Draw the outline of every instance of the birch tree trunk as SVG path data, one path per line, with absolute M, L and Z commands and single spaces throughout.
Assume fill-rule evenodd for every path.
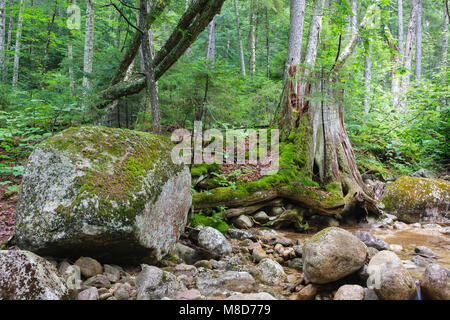
M 422 81 L 421 80 L 422 72 L 422 0 L 418 0 L 417 18 L 416 23 L 416 46 L 415 67 L 415 80 L 418 82 Z
M 270 78 L 270 24 L 267 6 L 265 10 L 266 34 L 266 74 L 267 78 Z
M 87 0 L 86 19 L 85 41 L 84 48 L 84 63 L 83 72 L 84 72 L 82 85 L 86 92 L 91 89 L 91 83 L 90 78 L 92 73 L 93 59 L 94 34 L 94 0 Z
M 357 0 L 352 0 L 351 5 L 352 12 L 352 16 L 350 18 L 350 33 L 351 35 L 355 34 L 357 27 Z
M 397 45 L 399 49 L 399 52 L 400 56 L 403 56 L 404 52 L 404 44 L 403 37 L 404 39 L 403 19 L 403 0 L 398 0 L 398 40 Z
M 408 23 L 404 54 L 403 59 L 403 66 L 405 70 L 404 74 L 401 79 L 400 100 L 401 107 L 402 111 L 406 112 L 406 101 L 404 100 L 404 96 L 409 86 L 412 67 L 412 61 L 413 47 L 415 36 L 417 18 L 418 8 L 418 0 L 411 0 L 411 5 L 412 5 L 410 18 Z
M 290 26 L 288 47 L 287 56 L 284 73 L 283 87 L 284 86 L 286 79 L 287 72 L 290 65 L 299 65 L 301 61 L 302 42 L 303 38 L 304 23 L 306 0 L 290 0 Z
M 6 44 L 5 46 L 7 51 L 5 54 L 5 59 L 4 70 L 2 79 L 5 81 L 6 80 L 8 71 L 7 67 L 9 63 L 10 57 L 9 49 L 10 50 L 11 48 L 12 42 L 12 34 L 13 20 L 13 16 L 11 13 L 10 16 L 8 26 L 8 34 Z
M 24 0 L 20 0 L 20 4 L 18 20 L 17 27 L 16 38 L 14 59 L 13 72 L 12 86 L 13 88 L 17 87 L 18 80 L 19 74 L 20 51 L 21 41 L 22 32 L 23 18 L 23 10 Z
M 161 126 L 161 122 L 159 105 L 158 94 L 156 87 L 156 83 L 154 67 L 149 41 L 148 24 L 147 0 L 140 0 L 140 18 L 139 20 L 140 28 L 143 32 L 142 36 L 141 34 L 142 41 L 141 41 L 143 57 L 145 69 L 146 84 L 147 94 L 148 94 L 151 106 L 152 122 L 152 132 L 156 134 L 161 134 L 162 131 Z
M 6 22 L 6 0 L 0 0 L 0 79 L 2 79 L 3 78 L 5 62 L 5 57 L 6 41 L 5 37 L 6 33 L 5 34 Z
M 250 26 L 249 39 L 250 55 L 249 64 L 250 72 L 253 76 L 254 75 L 256 71 L 256 31 L 257 11 L 256 0 L 251 0 L 250 15 Z
M 237 33 L 239 45 L 239 53 L 240 57 L 241 75 L 246 76 L 245 60 L 244 56 L 244 52 L 242 38 L 240 22 L 239 14 L 238 1 L 239 0 L 234 0 L 236 19 Z
M 445 71 L 447 67 L 448 59 L 448 37 L 449 27 L 448 29 L 449 23 L 449 17 L 447 13 L 447 10 L 444 9 L 444 13 L 443 32 L 443 38 L 442 42 L 443 46 L 441 62 L 441 71 Z
M 364 75 L 364 82 L 365 92 L 363 105 L 364 107 L 364 114 L 368 114 L 369 113 L 370 97 L 371 89 L 371 85 L 372 69 L 371 71 L 372 63 L 372 44 L 370 41 L 369 44 L 367 55 L 365 56 Z

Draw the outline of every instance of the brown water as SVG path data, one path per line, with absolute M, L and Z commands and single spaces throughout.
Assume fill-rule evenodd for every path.
M 369 232 L 380 239 L 385 241 L 390 244 L 401 245 L 403 250 L 395 252 L 403 260 L 410 260 L 413 256 L 415 247 L 420 246 L 426 246 L 436 253 L 439 257 L 434 262 L 450 269 L 450 236 L 440 233 L 438 227 L 419 228 L 412 225 L 408 225 L 403 230 L 394 229 L 361 227 L 343 228 L 353 233 L 359 230 Z M 303 234 L 285 231 L 277 231 L 279 233 L 287 238 L 294 240 L 299 240 L 302 242 L 311 237 L 314 234 Z M 425 267 L 416 266 L 412 263 L 408 263 L 407 268 L 415 278 L 421 279 Z

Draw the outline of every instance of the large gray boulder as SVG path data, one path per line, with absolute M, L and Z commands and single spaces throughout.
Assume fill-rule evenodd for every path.
M 370 261 L 367 270 L 369 277 L 367 281 L 367 287 L 370 289 L 374 289 L 378 297 L 385 300 L 407 300 L 412 299 L 416 296 L 417 290 L 415 282 L 413 278 L 406 268 L 403 265 L 399 257 L 393 251 L 384 250 L 376 254 Z
M 69 128 L 39 144 L 29 157 L 19 195 L 17 210 L 17 241 L 19 246 L 42 255 L 71 257 L 88 256 L 104 262 L 137 262 L 144 261 L 153 262 L 172 250 L 174 245 L 185 226 L 186 216 L 192 201 L 190 190 L 191 178 L 189 171 L 185 166 L 174 164 L 171 159 L 172 144 L 165 138 L 141 132 L 94 126 L 90 127 Z
M 331 227 L 323 230 L 306 241 L 303 247 L 303 269 L 307 277 L 312 283 L 323 284 L 338 280 L 355 272 L 363 266 L 367 256 L 367 248 L 365 244 L 348 231 L 335 227 Z
M 450 223 L 450 182 L 445 180 L 422 178 L 404 176 L 399 178 L 393 183 L 389 185 L 383 195 L 382 200 L 385 206 L 385 211 L 397 216 L 399 220 L 409 223 L 422 222 L 445 223 Z
M 47 260 L 28 251 L 14 250 L 0 250 L 0 300 L 60 300 L 69 298 L 69 291 L 65 282 L 55 267 Z
M 436 300 L 450 300 L 450 270 L 444 267 L 437 264 L 431 264 L 427 266 L 424 272 L 422 281 L 421 285 L 424 295 L 427 299 Z

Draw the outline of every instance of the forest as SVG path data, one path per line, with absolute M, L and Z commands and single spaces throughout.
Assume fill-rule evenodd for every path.
M 450 300 L 450 149 L 448 41 L 449 0 L 0 0 L 0 299 L 142 300 L 168 299 L 183 300 Z M 37 284 L 24 283 L 16 268 L 30 268 Z M 181 163 L 173 160 L 177 144 L 182 150 Z

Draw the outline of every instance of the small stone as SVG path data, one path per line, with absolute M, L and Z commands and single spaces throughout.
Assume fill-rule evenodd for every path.
M 179 294 L 175 297 L 175 300 L 201 300 L 202 296 L 199 290 L 195 289 L 191 289 L 191 290 L 186 291 Z
M 259 211 L 253 216 L 254 220 L 258 222 L 263 224 L 269 221 L 270 217 L 263 211 Z
M 446 235 L 450 235 L 450 227 L 442 227 L 444 228 L 440 228 L 439 231 L 441 233 Z
M 80 300 L 99 300 L 99 296 L 97 288 L 93 287 L 90 288 L 85 290 L 84 290 L 78 293 L 78 295 L 77 299 Z
M 253 241 L 249 239 L 246 239 L 239 242 L 239 244 L 240 247 L 248 247 L 252 245 L 253 243 Z
M 102 273 L 103 269 L 101 265 L 97 260 L 87 257 L 80 257 L 75 263 L 75 265 L 79 267 L 82 275 L 87 278 L 89 278 L 97 275 Z
M 209 269 L 213 269 L 213 267 L 210 261 L 206 260 L 201 260 L 199 261 L 198 261 L 193 265 L 197 268 L 203 267 L 204 268 Z
M 303 268 L 303 260 L 300 258 L 295 258 L 293 259 L 288 261 L 288 266 L 292 268 L 294 268 L 298 270 L 302 270 Z
M 294 249 L 290 247 L 291 248 L 286 248 L 282 251 L 281 256 L 284 260 L 288 260 L 294 258 L 295 258 L 296 255 Z
M 250 233 L 246 231 L 238 229 L 231 229 L 231 228 L 227 230 L 227 232 L 230 237 L 234 239 L 241 240 L 250 239 L 254 239 L 254 236 Z
M 260 247 L 258 248 L 254 248 L 252 252 L 252 257 L 255 262 L 258 263 L 262 260 L 268 257 L 265 251 Z
M 437 258 L 438 256 L 437 254 L 432 251 L 432 250 L 425 246 L 417 246 L 415 249 L 415 253 L 421 256 L 429 258 Z
M 298 257 L 302 257 L 303 251 L 303 246 L 301 245 L 294 245 L 293 248 L 297 256 Z
M 237 227 L 241 229 L 247 229 L 252 228 L 254 224 L 251 218 L 245 215 L 240 215 L 240 216 L 233 219 L 233 224 Z
M 216 229 L 210 227 L 206 227 L 201 229 L 198 235 L 198 244 L 205 249 L 209 250 L 213 254 L 217 256 L 225 255 L 231 253 L 232 249 L 231 245 L 222 233 Z
M 112 265 L 105 264 L 104 267 L 104 273 L 108 280 L 112 282 L 118 282 L 120 279 L 120 270 L 115 267 L 111 266 Z
M 282 246 L 280 243 L 277 243 L 274 247 L 275 252 L 278 252 L 276 253 L 281 254 L 284 250 L 283 244 Z
M 84 282 L 84 285 L 99 288 L 110 287 L 111 285 L 110 281 L 108 279 L 105 275 L 101 274 L 98 274 L 98 275 L 91 277 Z
M 419 255 L 415 255 L 417 256 L 412 257 L 410 261 L 415 265 L 417 266 L 424 267 L 431 263 L 431 262 L 428 261 L 423 257 Z M 404 267 L 408 268 L 407 266 Z
M 279 285 L 286 279 L 286 275 L 284 271 L 282 266 L 277 262 L 267 258 L 261 260 L 257 266 L 257 270 L 259 271 L 260 275 L 260 279 L 263 283 L 271 285 Z
M 127 300 L 130 298 L 130 294 L 132 289 L 130 285 L 126 284 L 121 284 L 114 293 L 114 297 L 118 300 Z
M 375 291 L 376 290 L 365 288 L 364 289 L 364 300 L 379 300 L 379 299 Z
M 284 208 L 282 207 L 272 207 L 271 214 L 273 216 L 278 216 L 282 214 L 284 212 Z
M 203 258 L 201 254 L 196 250 L 185 245 L 181 243 L 176 243 L 175 248 L 175 252 L 178 257 L 186 262 L 186 263 L 191 264 L 195 263 L 197 261 L 202 259 Z
M 297 293 L 296 300 L 313 300 L 317 293 L 317 289 L 314 285 L 310 284 L 303 288 Z
M 272 295 L 266 292 L 261 292 L 257 293 L 240 293 L 234 294 L 224 300 L 277 300 Z
M 393 225 L 394 228 L 400 230 L 404 230 L 408 228 L 408 225 L 406 223 L 398 221 L 396 221 Z
M 361 231 L 357 231 L 354 235 L 368 247 L 372 247 L 377 249 L 378 250 L 389 250 L 390 247 L 389 244 L 382 240 L 381 240 L 367 232 Z
M 390 246 L 390 250 L 394 252 L 397 252 L 398 253 L 402 251 L 403 249 L 402 245 L 395 244 L 391 244 Z
M 363 300 L 365 292 L 364 293 L 364 288 L 358 285 L 342 285 L 338 290 L 334 296 L 334 300 Z

